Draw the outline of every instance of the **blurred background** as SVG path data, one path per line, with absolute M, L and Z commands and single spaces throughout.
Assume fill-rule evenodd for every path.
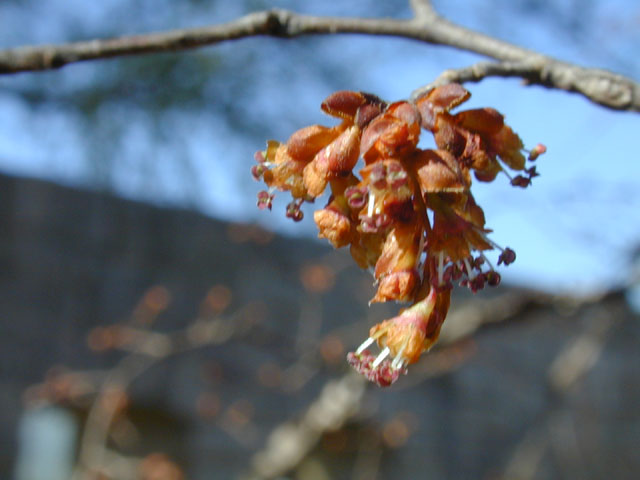
M 329 93 L 343 89 L 370 91 L 389 101 L 405 98 L 447 68 L 465 67 L 482 59 L 474 55 L 400 39 L 343 35 L 294 39 L 250 38 L 195 51 L 83 63 L 50 72 L 18 74 L 0 77 L 0 284 L 0 475 L 19 480 L 66 479 L 77 463 L 76 478 L 208 479 L 213 478 L 533 478 L 637 478 L 640 468 L 635 452 L 640 441 L 639 325 L 640 165 L 635 147 L 640 125 L 637 114 L 608 111 L 575 95 L 522 85 L 518 80 L 489 79 L 470 87 L 469 107 L 491 106 L 501 111 L 528 147 L 544 142 L 549 152 L 538 160 L 539 176 L 529 190 L 512 189 L 506 178 L 473 187 L 497 243 L 514 248 L 519 260 L 502 273 L 504 285 L 495 291 L 456 298 L 440 345 L 392 388 L 380 392 L 350 374 L 343 357 L 366 337 L 369 326 L 393 315 L 395 306 L 366 307 L 373 290 L 370 274 L 357 270 L 347 254 L 318 241 L 310 212 L 296 225 L 284 217 L 285 195 L 277 196 L 272 212 L 257 211 L 254 198 L 261 187 L 249 175 L 254 153 L 269 139 L 285 140 L 296 128 L 315 123 L 332 124 L 318 106 Z M 117 0 L 89 3 L 72 0 L 6 0 L 0 4 L 0 45 L 5 48 L 27 44 L 54 43 L 222 23 L 251 11 L 275 7 L 322 15 L 408 18 L 412 15 L 405 1 L 317 1 Z M 564 60 L 609 69 L 639 80 L 640 8 L 634 1 L 458 0 L 433 2 L 437 10 L 451 21 Z

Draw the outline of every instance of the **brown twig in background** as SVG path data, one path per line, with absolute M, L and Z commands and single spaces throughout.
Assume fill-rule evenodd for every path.
M 360 404 L 365 392 L 366 380 L 355 372 L 351 372 L 338 379 L 327 382 L 316 400 L 311 403 L 299 421 L 288 420 L 275 428 L 271 433 L 263 450 L 255 454 L 252 460 L 255 478 L 272 478 L 287 472 L 297 465 L 315 446 L 322 434 L 327 431 L 336 430 L 359 411 Z
M 76 468 L 73 480 L 89 480 L 108 470 L 107 465 L 114 463 L 107 460 L 110 453 L 107 449 L 107 441 L 111 425 L 121 406 L 118 398 L 123 396 L 133 381 L 157 363 L 173 356 L 207 346 L 221 344 L 248 330 L 250 326 L 250 320 L 242 321 L 244 309 L 226 319 L 218 317 L 197 319 L 184 329 L 176 332 L 165 334 L 137 328 L 119 327 L 131 341 L 119 347 L 131 352 L 121 359 L 117 365 L 109 371 L 97 391 L 89 412 L 80 441 L 80 449 Z M 122 478 L 118 474 L 108 478 Z
M 552 402 L 548 407 L 523 436 L 521 440 L 514 448 L 509 461 L 505 467 L 502 478 L 507 479 L 516 478 L 526 480 L 535 478 L 540 463 L 547 449 L 554 446 L 554 437 L 561 433 L 563 426 L 561 420 L 568 396 L 574 386 L 582 380 L 595 366 L 600 358 L 606 342 L 611 332 L 619 323 L 615 319 L 622 315 L 612 313 L 610 309 L 596 306 L 590 314 L 586 327 L 564 346 L 556 356 L 548 369 L 548 385 Z M 579 464 L 586 464 L 583 460 Z M 568 427 L 573 428 L 572 424 Z
M 358 34 L 407 38 L 434 45 L 448 46 L 495 59 L 499 63 L 481 63 L 465 69 L 446 72 L 438 81 L 477 81 L 490 76 L 524 78 L 528 83 L 578 93 L 596 103 L 615 110 L 640 111 L 640 84 L 628 78 L 600 69 L 586 68 L 554 59 L 451 23 L 437 14 L 427 0 L 410 0 L 415 16 L 408 20 L 310 16 L 279 9 L 251 13 L 228 23 L 197 28 L 183 29 L 107 39 L 97 39 L 58 45 L 25 46 L 0 50 L 0 74 L 54 69 L 75 62 L 123 56 L 186 50 L 254 36 L 269 36 L 281 38 L 293 38 L 305 35 Z

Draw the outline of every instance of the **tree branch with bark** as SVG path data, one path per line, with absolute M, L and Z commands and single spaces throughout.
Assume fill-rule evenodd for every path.
M 406 38 L 432 45 L 447 46 L 487 57 L 495 61 L 479 63 L 463 69 L 446 71 L 432 84 L 419 88 L 412 95 L 412 99 L 434 86 L 452 82 L 476 82 L 489 77 L 520 77 L 528 84 L 577 93 L 600 105 L 616 110 L 640 112 L 640 84 L 632 79 L 605 70 L 585 67 L 566 62 L 511 44 L 455 24 L 437 14 L 428 0 L 410 0 L 414 16 L 410 19 L 372 18 L 355 18 L 305 15 L 282 9 L 254 12 L 227 23 L 195 28 L 182 29 L 106 39 L 99 39 L 54 45 L 24 46 L 0 50 L 0 74 L 56 69 L 77 62 L 127 56 L 188 50 L 256 36 L 265 36 L 289 39 L 307 35 L 354 34 Z

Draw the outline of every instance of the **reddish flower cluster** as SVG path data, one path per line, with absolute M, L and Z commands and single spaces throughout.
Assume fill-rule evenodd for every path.
M 349 91 L 339 91 L 329 96 L 321 105 L 322 111 L 343 121 L 333 128 L 315 125 L 296 131 L 285 144 L 269 140 L 266 151 L 256 152 L 257 163 L 252 170 L 253 177 L 265 182 L 269 189 L 258 194 L 258 207 L 271 209 L 275 190 L 289 191 L 294 200 L 287 205 L 286 215 L 297 222 L 304 217 L 300 208 L 305 201 L 312 202 L 329 186 L 331 193 L 327 206 L 313 213 L 320 237 L 325 238 L 336 248 L 349 246 L 351 254 L 360 267 L 373 269 L 377 290 L 371 302 L 399 301 L 413 303 L 398 316 L 373 327 L 367 340 L 348 357 L 349 363 L 372 381 L 382 386 L 390 385 L 436 341 L 449 307 L 450 291 L 455 282 L 474 291 L 500 283 L 500 276 L 483 252 L 496 248 L 501 251 L 497 263 L 508 265 L 516 259 L 514 251 L 497 245 L 488 238 L 483 210 L 477 205 L 470 191 L 472 170 L 477 180 L 490 182 L 503 171 L 514 186 L 526 187 L 537 174 L 534 166 L 527 168 L 521 140 L 505 123 L 501 114 L 490 108 L 467 110 L 454 114 L 450 111 L 471 96 L 460 84 L 450 84 L 433 89 L 414 103 L 401 101 L 390 104 L 371 94 Z M 417 147 L 422 128 L 432 133 L 438 149 L 421 149 Z M 547 149 L 539 144 L 527 156 L 532 162 Z M 366 349 L 375 342 L 382 350 L 376 357 Z M 365 163 L 358 176 L 352 173 L 360 158 Z M 519 172 L 515 177 L 508 170 Z

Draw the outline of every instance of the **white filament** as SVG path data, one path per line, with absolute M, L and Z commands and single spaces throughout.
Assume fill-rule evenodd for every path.
M 370 337 L 362 343 L 358 348 L 355 353 L 357 355 L 361 354 L 361 353 L 375 341 L 373 338 Z
M 389 347 L 385 347 L 381 352 L 376 358 L 372 364 L 372 368 L 374 369 L 378 367 L 387 356 L 389 355 L 390 351 Z

